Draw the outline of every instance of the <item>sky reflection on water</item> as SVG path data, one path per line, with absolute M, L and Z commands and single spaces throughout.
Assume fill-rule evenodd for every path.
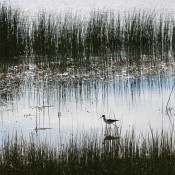
M 108 81 L 103 79 L 91 80 L 78 80 L 66 79 L 66 81 L 44 81 L 29 77 L 26 77 L 25 81 L 20 85 L 19 89 L 15 89 L 11 94 L 7 94 L 6 99 L 1 99 L 1 106 L 0 113 L 1 119 L 0 123 L 1 127 L 1 131 L 0 135 L 2 138 L 9 133 L 14 133 L 17 131 L 27 137 L 31 133 L 36 133 L 36 127 L 38 130 L 37 134 L 42 138 L 49 137 L 49 140 L 56 140 L 62 138 L 68 138 L 73 134 L 84 132 L 90 132 L 93 130 L 100 133 L 105 126 L 103 120 L 99 119 L 103 113 L 109 118 L 113 118 L 120 119 L 119 125 L 124 131 L 134 127 L 137 133 L 149 130 L 150 125 L 153 129 L 157 130 L 163 128 L 168 129 L 170 125 L 169 117 L 165 113 L 165 109 L 174 81 L 173 76 L 156 74 L 158 75 L 146 76 L 135 78 L 131 76 L 120 76 L 116 75 L 113 80 Z M 174 90 L 169 103 L 172 108 L 174 101 Z

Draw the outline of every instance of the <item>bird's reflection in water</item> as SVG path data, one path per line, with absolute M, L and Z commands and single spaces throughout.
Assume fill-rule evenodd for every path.
M 113 144 L 116 145 L 114 144 L 119 144 L 120 137 L 119 132 L 119 128 L 120 127 L 116 126 L 112 129 L 110 126 L 110 128 L 106 127 L 105 130 L 105 132 L 104 137 L 105 135 L 103 142 L 104 145 L 109 147 L 113 145 Z
M 121 138 L 119 136 L 115 136 L 107 135 L 106 137 L 105 135 L 104 142 L 106 141 L 115 140 L 117 140 Z

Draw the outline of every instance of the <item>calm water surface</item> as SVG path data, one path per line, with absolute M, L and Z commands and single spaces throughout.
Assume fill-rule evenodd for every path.
M 124 131 L 134 127 L 137 133 L 148 131 L 151 127 L 156 130 L 163 128 L 167 129 L 171 127 L 171 121 L 173 124 L 174 110 L 173 112 L 175 95 L 173 87 L 174 85 L 174 71 L 165 68 L 164 74 L 157 72 L 150 75 L 134 76 L 127 73 L 127 71 L 122 71 L 113 75 L 108 79 L 101 77 L 95 79 L 88 76 L 82 78 L 71 75 L 67 72 L 59 75 L 63 80 L 55 79 L 49 80 L 47 72 L 41 77 L 37 77 L 32 69 L 22 74 L 23 80 L 17 89 L 9 86 L 4 94 L 1 92 L 0 105 L 0 140 L 2 141 L 9 134 L 21 133 L 27 138 L 31 133 L 44 139 L 47 137 L 51 141 L 59 140 L 61 138 L 69 138 L 74 134 L 85 132 L 89 133 L 93 130 L 97 133 L 101 133 L 102 129 L 105 128 L 105 123 L 100 118 L 102 114 L 106 114 L 107 118 L 119 119 L 118 126 Z M 5 2 L 29 12 L 32 16 L 33 12 L 37 12 L 43 9 L 54 12 L 71 10 L 76 12 L 85 13 L 94 9 L 103 9 L 111 8 L 118 11 L 134 10 L 134 8 L 152 10 L 156 9 L 159 12 L 175 13 L 174 0 L 165 1 L 161 0 L 157 1 L 146 0 L 142 1 L 136 0 L 121 0 L 117 1 L 113 0 L 105 1 L 103 0 L 99 1 L 89 0 L 88 2 L 84 0 L 62 0 L 44 1 L 38 0 L 26 1 L 28 0 L 19 1 L 15 0 L 5 1 L 0 2 Z M 166 106 L 172 116 L 166 114 Z
M 67 73 L 61 74 L 62 80 L 50 80 L 46 73 L 42 78 L 37 76 L 31 71 L 26 71 L 23 75 L 23 81 L 18 88 L 10 89 L 3 97 L 1 94 L 0 122 L 1 130 L 0 134 L 1 140 L 7 136 L 7 134 L 12 134 L 16 132 L 21 133 L 27 138 L 31 133 L 38 135 L 42 138 L 48 137 L 51 140 L 56 140 L 62 138 L 68 138 L 73 134 L 85 132 L 89 133 L 93 131 L 100 133 L 105 128 L 105 124 L 102 119 L 99 119 L 103 113 L 109 118 L 119 119 L 118 126 L 124 131 L 134 127 L 137 133 L 148 131 L 150 126 L 156 130 L 160 130 L 162 127 L 167 130 L 170 126 L 170 116 L 166 115 L 166 106 L 169 98 L 168 108 L 173 108 L 175 94 L 173 89 L 171 96 L 170 95 L 174 82 L 174 75 L 168 70 L 164 74 L 158 73 L 152 75 L 134 76 L 128 74 L 124 71 L 119 74 L 115 74 L 108 79 L 102 78 L 89 78 L 85 77 L 81 78 L 71 76 Z M 174 115 L 174 111 L 170 112 Z
M 125 10 L 137 8 L 138 9 L 146 9 L 150 10 L 150 9 L 154 10 L 156 9 L 159 11 L 163 11 L 165 12 L 170 11 L 174 12 L 175 10 L 174 4 L 174 0 L 153 0 L 155 1 L 149 0 L 111 0 L 105 1 L 107 0 L 101 0 L 97 1 L 93 0 L 85 1 L 87 0 L 51 0 L 53 1 L 45 0 L 29 0 L 31 1 L 25 0 L 20 0 L 22 1 L 16 0 L 12 0 L 8 1 L 0 0 L 0 2 L 5 2 L 21 8 L 26 10 L 27 11 L 39 11 L 44 9 L 48 11 L 52 11 L 54 12 L 60 10 L 58 11 L 72 10 L 78 12 L 76 11 L 80 11 L 83 13 L 91 10 L 95 8 L 96 9 L 112 8 L 113 9 L 122 11 Z

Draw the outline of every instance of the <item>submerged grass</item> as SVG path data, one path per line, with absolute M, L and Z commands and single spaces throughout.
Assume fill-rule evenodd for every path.
M 20 138 L 9 139 L 4 142 L 0 149 L 0 172 L 2 175 L 19 174 L 31 174 L 35 175 L 44 174 L 92 174 L 126 174 L 142 175 L 149 174 L 157 174 L 162 175 L 166 174 L 170 175 L 175 173 L 175 155 L 174 138 L 172 134 L 164 133 L 159 134 L 151 132 L 151 135 L 143 138 L 136 138 L 133 130 L 131 133 L 127 133 L 125 136 L 121 136 L 120 140 L 107 140 L 102 144 L 102 139 L 85 137 L 81 140 L 73 139 L 66 145 L 57 146 L 57 147 L 49 145 L 45 143 L 36 143 L 33 138 L 29 141 L 24 141 L 24 139 Z
M 175 24 L 173 16 L 162 14 L 156 14 L 156 12 L 150 12 L 139 10 L 135 12 L 130 12 L 122 14 L 111 11 L 92 11 L 86 19 L 80 15 L 76 14 L 66 13 L 65 15 L 59 14 L 56 16 L 43 12 L 40 14 L 30 22 L 25 15 L 22 15 L 19 9 L 14 9 L 1 4 L 0 11 L 0 57 L 4 60 L 8 62 L 12 61 L 16 57 L 27 55 L 29 56 L 33 55 L 37 56 L 36 63 L 41 62 L 54 65 L 69 66 L 73 65 L 84 66 L 94 63 L 103 62 L 108 64 L 112 60 L 121 63 L 130 63 L 143 61 L 143 57 L 146 56 L 150 60 L 154 62 L 160 60 L 167 61 L 171 60 L 175 50 Z

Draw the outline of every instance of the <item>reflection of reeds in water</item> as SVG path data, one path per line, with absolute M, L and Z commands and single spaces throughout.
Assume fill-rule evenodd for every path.
M 0 20 L 0 57 L 8 57 L 9 62 L 13 60 L 11 57 L 23 55 L 38 55 L 36 62 L 48 63 L 55 67 L 59 65 L 65 66 L 78 65 L 89 65 L 89 63 L 108 62 L 112 59 L 121 63 L 128 62 L 126 63 L 138 62 L 142 60 L 142 56 L 145 55 L 152 61 L 162 60 L 167 61 L 169 60 L 168 53 L 174 51 L 175 34 L 174 30 L 175 26 L 173 17 L 164 14 L 158 15 L 154 13 L 143 11 L 132 12 L 121 14 L 112 12 L 114 11 L 92 11 L 89 18 L 84 19 L 83 17 L 77 14 L 65 14 L 64 16 L 60 14 L 56 17 L 43 12 L 31 22 L 21 15 L 20 11 L 4 5 L 1 5 Z
M 166 133 L 160 135 L 155 133 L 150 136 L 136 138 L 134 131 L 121 137 L 118 145 L 111 144 L 111 149 L 106 148 L 100 143 L 99 138 L 87 137 L 83 136 L 83 140 L 73 139 L 66 145 L 56 145 L 56 147 L 41 142 L 37 143 L 33 138 L 29 141 L 26 141 L 22 138 L 15 137 L 11 140 L 9 137 L 0 148 L 0 170 L 1 174 L 39 174 L 40 172 L 43 174 L 48 174 L 52 169 L 52 174 L 106 174 L 107 172 L 110 174 L 131 174 L 175 174 L 174 156 L 175 152 L 174 144 L 174 136 Z

